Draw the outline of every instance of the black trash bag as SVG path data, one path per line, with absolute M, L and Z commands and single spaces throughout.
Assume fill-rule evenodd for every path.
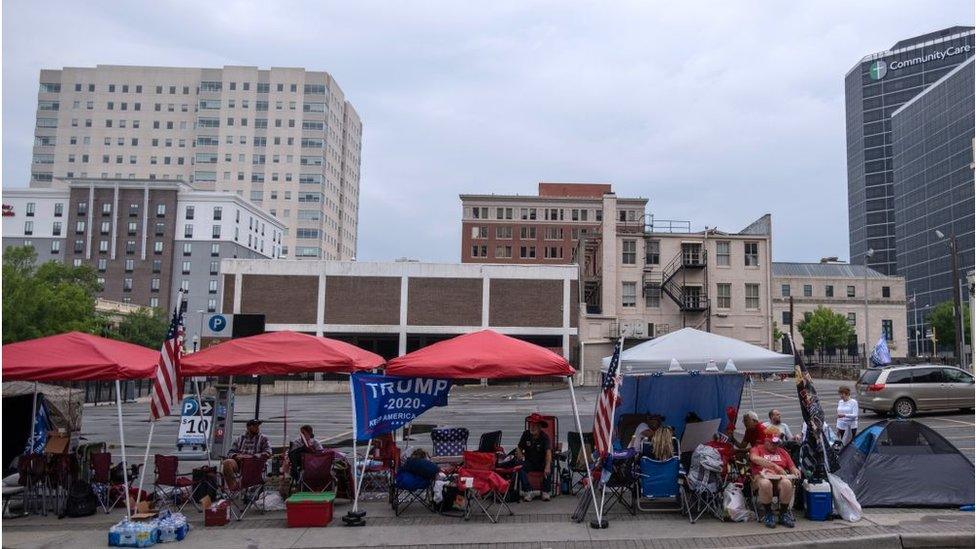
M 96 513 L 98 506 L 98 500 L 90 484 L 82 480 L 76 480 L 71 485 L 67 497 L 63 512 L 65 516 L 74 518 L 90 516 Z

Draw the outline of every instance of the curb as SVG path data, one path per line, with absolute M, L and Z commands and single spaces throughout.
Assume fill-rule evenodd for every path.
M 880 534 L 878 535 L 872 535 L 858 536 L 853 538 L 845 537 L 840 537 L 816 540 L 768 544 L 764 542 L 763 547 L 770 549 L 775 549 L 824 548 L 829 547 L 836 548 L 839 541 L 854 541 L 858 546 L 869 547 L 873 549 L 884 549 L 888 548 L 901 549 L 902 545 L 899 534 Z
M 972 533 L 963 533 L 930 533 L 920 534 L 910 533 L 901 535 L 901 546 L 905 548 L 930 547 L 959 547 L 970 548 L 976 546 L 976 534 Z

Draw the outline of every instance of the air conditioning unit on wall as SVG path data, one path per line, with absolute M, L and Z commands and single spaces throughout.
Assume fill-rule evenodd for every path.
M 648 334 L 648 325 L 645 321 L 634 320 L 630 321 L 622 320 L 620 323 L 620 331 L 622 335 L 628 338 L 648 338 L 650 334 Z

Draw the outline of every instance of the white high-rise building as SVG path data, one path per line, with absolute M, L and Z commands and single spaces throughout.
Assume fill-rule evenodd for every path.
M 169 180 L 191 183 L 195 188 L 236 193 L 270 213 L 287 226 L 280 255 L 286 258 L 352 259 L 356 257 L 362 126 L 358 115 L 330 74 L 295 68 L 273 68 L 263 71 L 256 67 L 184 68 L 97 65 L 93 67 L 41 70 L 31 176 L 31 187 L 62 187 L 72 178 Z

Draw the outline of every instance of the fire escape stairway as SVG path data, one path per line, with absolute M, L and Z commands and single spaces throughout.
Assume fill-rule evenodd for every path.
M 700 269 L 705 267 L 705 252 L 700 249 L 695 250 L 683 250 L 676 254 L 662 270 L 660 286 L 663 292 L 678 305 L 680 310 L 684 312 L 700 312 L 705 311 L 709 308 L 709 304 L 705 288 L 697 287 L 698 291 L 694 293 L 689 292 L 683 283 L 683 277 L 678 277 L 684 273 L 685 269 Z

